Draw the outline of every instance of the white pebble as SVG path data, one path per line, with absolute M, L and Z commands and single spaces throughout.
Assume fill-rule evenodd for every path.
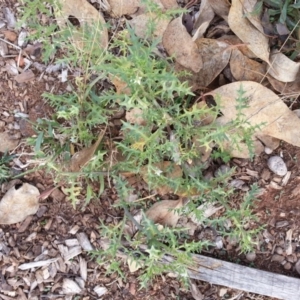
M 286 175 L 287 171 L 287 168 L 285 163 L 281 157 L 279 156 L 273 156 L 269 158 L 268 162 L 268 166 L 272 172 L 279 176 L 283 176 Z
M 266 154 L 271 154 L 273 151 L 271 148 L 267 147 L 265 147 L 264 150 Z

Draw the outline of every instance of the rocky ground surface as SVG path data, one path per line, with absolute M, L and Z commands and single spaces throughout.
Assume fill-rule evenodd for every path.
M 0 226 L 0 299 L 8 300 L 13 299 L 27 300 L 48 299 L 181 299 L 199 299 L 172 277 L 167 275 L 158 277 L 148 289 L 139 289 L 138 276 L 140 272 L 130 273 L 125 264 L 126 279 L 114 274 L 107 275 L 105 265 L 100 266 L 95 258 L 90 255 L 89 250 L 97 251 L 100 247 L 99 218 L 107 224 L 117 224 L 123 213 L 111 205 L 118 199 L 114 189 L 107 186 L 99 201 L 79 206 L 74 209 L 61 190 L 54 190 L 48 198 L 41 201 L 38 212 L 21 223 Z M 234 158 L 229 165 L 237 168 L 233 178 L 241 180 L 245 191 L 254 182 L 262 189 L 262 193 L 255 205 L 255 213 L 258 218 L 258 224 L 266 226 L 260 235 L 257 250 L 246 256 L 240 255 L 236 240 L 224 239 L 207 254 L 225 260 L 276 273 L 299 277 L 300 269 L 300 184 L 300 150 L 283 142 L 275 153 L 263 154 L 252 161 Z M 17 15 L 18 5 L 1 1 L 0 26 L 0 152 L 10 144 L 10 154 L 16 154 L 10 165 L 11 172 L 15 175 L 33 167 L 34 150 L 25 144 L 25 139 L 35 135 L 32 123 L 51 114 L 51 109 L 43 99 L 42 94 L 45 91 L 62 94 L 69 88 L 67 82 L 61 82 L 61 70 L 55 69 L 53 65 L 43 65 L 39 60 L 40 44 L 25 45 L 22 36 L 22 31 L 17 31 L 9 26 L 9 12 Z M 236 299 L 240 300 L 253 299 L 272 299 L 198 281 L 195 283 L 199 290 L 203 300 L 222 299 Z M 53 185 L 52 177 L 40 170 L 21 177 L 21 182 L 29 182 L 38 188 L 41 193 Z M 268 159 L 276 154 L 282 157 L 289 172 L 283 179 L 272 172 L 268 166 Z M 213 243 L 218 237 L 208 228 L 203 228 L 202 232 L 196 234 L 202 238 L 208 236 Z M 232 207 L 243 194 L 244 190 L 238 190 L 232 197 Z M 21 50 L 37 58 L 29 62 L 20 55 Z M 7 190 L 9 183 L 3 183 L 1 187 L 2 196 Z M 212 172 L 219 167 L 217 161 L 210 171 Z M 80 296 L 68 295 L 70 291 Z

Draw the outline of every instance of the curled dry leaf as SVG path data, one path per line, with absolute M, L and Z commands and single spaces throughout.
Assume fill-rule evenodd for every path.
M 228 44 L 212 39 L 201 38 L 196 41 L 199 51 L 202 57 L 203 62 L 203 66 L 201 71 L 197 75 L 197 79 L 199 86 L 205 87 L 209 85 L 220 73 L 225 67 L 228 63 L 231 53 L 231 49 L 229 49 Z
M 116 76 L 110 76 L 110 79 L 113 84 L 114 85 L 116 89 L 116 93 L 120 95 L 122 94 L 131 95 L 131 92 L 130 88 L 126 85 L 128 84 L 126 83 Z
M 148 32 L 149 24 L 151 24 L 151 22 L 155 22 L 155 29 L 153 33 L 153 37 L 158 38 L 161 40 L 164 33 L 169 24 L 170 20 L 166 18 L 161 18 L 157 16 L 153 13 L 145 13 L 139 15 L 128 21 L 134 30 L 136 35 L 140 38 L 145 38 L 149 36 Z
M 188 33 L 185 26 L 182 23 L 182 17 L 178 17 L 170 22 L 166 30 L 163 35 L 163 40 L 162 38 L 163 45 L 170 56 L 174 56 L 177 62 L 184 67 L 191 70 L 195 72 L 199 72 L 203 65 L 201 56 L 199 52 L 196 44 Z
M 113 17 L 120 17 L 124 15 L 130 15 L 135 13 L 138 9 L 140 5 L 141 0 L 108 0 L 111 10 L 110 12 Z
M 193 30 L 193 39 L 194 41 L 203 36 L 214 17 L 214 12 L 210 4 L 209 5 L 209 0 L 203 0 L 205 1 L 201 1 L 199 12 L 197 15 L 194 25 Z
M 92 158 L 100 143 L 106 131 L 106 129 L 100 133 L 96 142 L 91 146 L 87 148 L 85 148 L 74 154 L 71 159 L 69 169 L 72 172 L 77 172 Z
M 255 27 L 251 23 L 248 19 L 244 14 L 243 9 L 243 4 L 245 0 L 232 0 L 232 4 L 229 12 L 228 21 L 229 25 L 231 29 L 243 42 L 247 44 L 248 47 L 257 57 L 270 64 L 269 59 L 269 43 L 268 38 Z
M 266 69 L 264 65 L 254 60 L 248 58 L 242 54 L 242 52 L 237 49 L 234 49 L 230 58 L 230 69 L 233 76 L 237 81 L 251 81 L 260 82 L 264 79 L 265 69 Z
M 40 193 L 36 187 L 25 182 L 21 187 L 17 188 L 14 186 L 9 189 L 2 199 L 0 203 L 0 224 L 12 224 L 20 222 L 24 220 L 27 216 L 32 215 L 36 213 L 39 207 L 39 199 Z
M 190 76 L 182 79 L 188 81 L 193 90 L 207 87 L 220 73 L 225 67 L 228 63 L 231 54 L 231 50 L 226 43 L 222 42 L 212 39 L 200 38 L 195 42 L 198 47 L 199 54 L 201 54 L 203 63 L 203 67 L 198 73 L 193 72 Z M 181 71 L 184 69 L 178 65 L 176 67 L 177 71 Z
M 236 82 L 220 87 L 212 92 L 213 96 L 220 95 L 220 104 L 223 115 L 221 118 L 223 124 L 236 119 L 237 115 L 237 100 L 237 91 L 242 88 L 245 92 L 243 96 L 247 101 L 248 108 L 243 109 L 243 113 L 246 118 L 248 123 L 253 126 L 260 125 L 262 129 L 256 133 L 259 134 L 264 134 L 279 139 L 296 146 L 300 147 L 300 138 L 299 133 L 300 121 L 296 114 L 291 111 L 275 93 L 258 83 L 250 81 L 244 81 L 240 82 Z
M 285 82 L 294 82 L 297 78 L 297 74 L 299 73 L 300 69 L 300 63 L 297 63 L 293 61 L 287 57 L 283 54 L 282 53 L 273 51 L 271 54 L 270 60 L 272 67 L 268 71 L 271 76 L 280 81 Z
M 290 82 L 290 83 L 280 81 L 276 79 L 269 75 L 267 75 L 267 77 L 272 86 L 275 90 L 279 92 L 283 95 L 299 94 L 300 92 L 300 71 L 299 71 L 294 82 Z
M 165 9 L 175 9 L 179 7 L 177 1 L 175 0 L 160 0 Z
M 59 0 L 60 8 L 56 12 L 56 19 L 58 24 L 60 28 L 64 28 L 68 22 L 69 15 L 77 18 L 80 23 L 80 29 L 72 28 L 72 41 L 77 48 L 82 49 L 86 47 L 90 50 L 90 45 L 85 45 L 84 41 L 83 32 L 81 32 L 84 26 L 87 25 L 91 28 L 96 31 L 99 37 L 99 45 L 102 49 L 106 49 L 108 45 L 108 33 L 105 21 L 103 17 L 102 13 L 95 9 L 88 1 L 84 0 Z
M 243 12 L 245 17 L 250 21 L 253 26 L 263 34 L 264 34 L 264 29 L 261 22 L 260 18 L 260 14 L 256 11 L 256 8 L 257 0 L 243 0 Z
M 180 208 L 184 205 L 184 201 L 182 197 L 178 200 L 165 200 L 155 203 L 151 208 L 150 207 L 146 213 L 147 218 L 151 220 L 156 224 L 157 223 L 163 225 L 174 227 L 177 223 L 179 219 L 179 215 L 177 211 L 173 211 Z
M 228 20 L 228 16 L 230 7 L 229 1 L 227 0 L 209 0 L 209 3 L 212 8 L 217 15 L 221 17 L 227 21 Z
M 130 256 L 127 260 L 127 263 L 130 273 L 133 273 L 140 269 L 142 266 L 143 268 L 143 266 L 140 261 L 133 260 Z
M 225 42 L 230 45 L 237 45 L 237 47 L 236 48 L 242 52 L 242 54 L 249 58 L 256 58 L 256 55 L 248 48 L 246 44 L 243 44 L 243 43 L 237 36 L 233 35 L 224 35 L 220 37 L 217 40 Z

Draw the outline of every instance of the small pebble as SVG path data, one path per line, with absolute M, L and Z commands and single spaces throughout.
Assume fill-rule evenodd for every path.
M 270 148 L 269 147 L 265 147 L 264 149 L 265 153 L 269 155 L 270 154 L 274 151 Z
M 231 181 L 229 185 L 234 188 L 237 189 L 242 189 L 242 188 L 245 183 L 243 180 L 239 179 L 235 179 Z
M 279 156 L 273 156 L 268 159 L 268 166 L 272 172 L 279 176 L 283 176 L 286 175 L 287 171 L 287 167 L 285 163 L 281 157 Z
M 272 257 L 271 261 L 273 261 L 277 262 L 282 263 L 284 259 L 284 256 L 276 254 L 275 253 Z
M 280 247 L 276 247 L 275 251 L 278 255 L 282 255 L 283 253 L 283 249 Z
M 295 265 L 295 268 L 298 274 L 300 274 L 300 258 Z
M 223 241 L 221 236 L 217 236 L 215 241 L 215 245 L 217 249 L 222 249 L 223 247 Z
M 251 253 L 247 253 L 246 258 L 248 261 L 253 262 L 256 258 L 256 253 L 254 252 L 249 252 Z

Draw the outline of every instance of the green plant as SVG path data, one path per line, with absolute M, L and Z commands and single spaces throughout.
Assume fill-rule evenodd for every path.
M 0 184 L 1 184 L 6 181 L 10 178 L 12 177 L 11 171 L 8 165 L 8 163 L 15 157 L 12 155 L 7 154 L 9 153 L 5 153 L 1 156 L 0 161 Z
M 147 39 L 139 39 L 128 25 L 121 32 L 116 32 L 107 50 L 101 50 L 96 42 L 98 36 L 93 27 L 88 29 L 89 34 L 84 36 L 88 48 L 79 49 L 65 37 L 71 37 L 74 28 L 70 25 L 63 29 L 59 29 L 53 24 L 44 28 L 36 16 L 43 12 L 51 18 L 51 5 L 57 6 L 56 0 L 48 1 L 47 9 L 42 9 L 38 1 L 24 0 L 25 19 L 30 17 L 30 25 L 40 37 L 44 45 L 44 58 L 46 62 L 57 50 L 61 55 L 57 61 L 68 65 L 70 69 L 80 68 L 81 72 L 70 83 L 73 91 L 60 95 L 45 93 L 43 98 L 56 110 L 51 119 L 40 119 L 36 124 L 37 137 L 28 141 L 34 147 L 41 166 L 52 172 L 55 181 L 64 183 L 64 189 L 75 206 L 78 199 L 86 197 L 87 202 L 98 198 L 104 187 L 104 177 L 107 173 L 113 178 L 119 197 L 118 206 L 125 211 L 123 220 L 117 225 L 112 226 L 102 223 L 101 234 L 111 242 L 105 250 L 94 253 L 102 264 L 112 261 L 107 268 L 107 272 L 116 272 L 123 277 L 119 262 L 112 260 L 120 251 L 145 269 L 140 278 L 143 287 L 155 276 L 167 270 L 176 272 L 186 279 L 187 269 L 190 265 L 192 253 L 198 253 L 209 244 L 204 241 L 189 241 L 186 228 L 170 228 L 166 227 L 161 230 L 147 218 L 143 218 L 138 234 L 133 238 L 126 234 L 125 228 L 127 223 L 133 219 L 129 212 L 135 205 L 126 203 L 126 199 L 131 189 L 122 176 L 122 172 L 145 173 L 150 190 L 163 185 L 169 186 L 174 194 L 194 196 L 192 201 L 179 212 L 186 215 L 193 211 L 199 219 L 204 218 L 196 208 L 203 202 L 220 202 L 225 208 L 225 218 L 232 219 L 234 235 L 240 238 L 242 251 L 248 251 L 253 244 L 254 232 L 244 229 L 245 215 L 249 221 L 252 216 L 248 197 L 239 209 L 233 210 L 227 201 L 232 191 L 225 185 L 229 176 L 224 175 L 210 181 L 205 180 L 203 172 L 206 167 L 199 160 L 199 151 L 195 142 L 209 149 L 213 143 L 219 146 L 218 156 L 228 161 L 228 154 L 221 146 L 224 141 L 228 139 L 228 134 L 232 132 L 232 144 L 239 148 L 239 142 L 245 142 L 252 151 L 251 137 L 256 128 L 247 126 L 246 118 L 241 114 L 247 103 L 242 86 L 237 92 L 238 117 L 232 122 L 220 127 L 215 121 L 204 126 L 200 123 L 210 115 L 215 119 L 220 111 L 218 98 L 214 108 L 194 106 L 194 96 L 186 82 L 181 82 L 171 63 L 167 60 L 159 58 L 156 54 L 158 40 L 151 38 L 155 24 L 151 22 Z M 128 122 L 123 117 L 120 132 L 121 140 L 110 145 L 112 149 L 121 153 L 125 159 L 112 165 L 110 154 L 103 150 L 96 151 L 94 157 L 77 172 L 71 172 L 67 167 L 74 152 L 91 145 L 101 126 L 110 122 L 115 113 L 124 110 L 129 113 L 133 109 L 137 109 L 142 122 Z M 172 162 L 174 166 L 181 166 L 182 176 L 173 178 L 173 167 L 162 170 L 156 166 L 163 161 Z M 126 88 L 122 93 L 117 92 L 111 83 L 117 80 Z M 206 220 L 221 230 L 221 222 L 217 220 Z M 145 208 L 146 204 L 138 202 L 136 208 Z M 94 183 L 100 184 L 100 188 L 94 189 Z M 79 147 L 74 151 L 74 144 Z M 164 17 L 161 13 L 157 17 Z
M 300 13 L 299 10 L 300 6 L 300 2 L 299 0 L 293 1 L 295 0 L 263 0 L 264 3 L 270 6 L 270 9 L 268 9 L 269 16 L 271 17 L 270 21 L 278 20 L 281 24 L 286 24 L 292 31 L 295 26 L 300 26 L 297 23 L 300 17 Z

